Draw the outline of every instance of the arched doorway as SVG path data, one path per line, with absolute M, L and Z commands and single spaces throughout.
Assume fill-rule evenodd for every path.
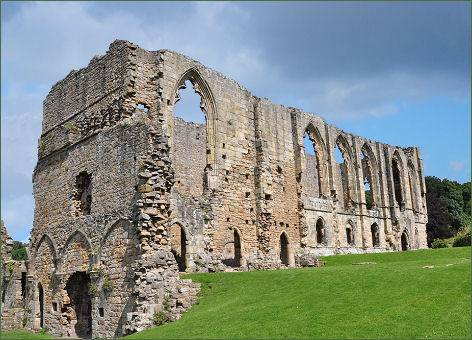
M 69 304 L 64 304 L 62 308 L 63 312 L 67 313 L 69 321 L 69 337 L 91 338 L 92 332 L 92 319 L 91 312 L 92 310 L 91 297 L 89 293 L 90 277 L 86 272 L 78 271 L 72 274 L 67 281 L 65 289 L 69 299 Z
M 346 228 L 346 242 L 348 246 L 353 245 L 353 237 L 352 228 L 349 224 Z
M 289 246 L 288 238 L 285 232 L 283 232 L 280 236 L 280 259 L 283 265 L 289 265 L 289 257 L 288 244 Z
M 379 247 L 380 245 L 379 228 L 377 224 L 378 223 L 371 224 L 372 247 Z
M 38 283 L 38 292 L 39 310 L 39 324 L 41 328 L 44 328 L 44 291 L 41 283 Z
M 402 251 L 405 251 L 409 249 L 409 243 L 408 236 L 406 232 L 407 231 L 403 231 L 403 232 L 401 236 L 401 243 Z
M 324 223 L 322 218 L 319 218 L 316 223 L 316 241 L 318 245 L 324 244 L 325 242 L 325 232 Z
M 178 224 L 173 224 L 170 229 L 171 237 L 171 250 L 176 260 L 180 272 L 185 272 L 187 267 L 186 255 L 187 251 L 186 247 L 187 241 L 185 231 L 183 227 Z
M 234 233 L 234 266 L 238 267 L 241 266 L 241 239 L 239 234 L 237 230 L 235 228 Z

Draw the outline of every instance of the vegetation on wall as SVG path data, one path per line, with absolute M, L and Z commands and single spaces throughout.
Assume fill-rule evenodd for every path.
M 472 218 L 471 215 L 471 183 L 469 182 L 463 184 L 445 179 L 442 180 L 433 176 L 425 176 L 426 186 L 426 197 L 428 213 L 427 235 L 428 245 L 432 246 L 434 239 L 447 239 L 446 243 L 455 246 L 461 246 L 470 245 L 470 230 Z

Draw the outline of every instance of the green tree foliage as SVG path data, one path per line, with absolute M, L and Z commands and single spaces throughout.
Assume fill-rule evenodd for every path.
M 22 260 L 26 260 L 26 248 L 24 244 L 18 241 L 13 241 L 12 253 L 11 254 L 13 260 L 22 261 Z
M 426 196 L 428 213 L 427 236 L 429 246 L 434 239 L 443 239 L 452 237 L 458 233 L 461 229 L 470 228 L 471 214 L 471 201 L 470 182 L 462 184 L 446 179 L 441 180 L 436 177 L 427 176 L 425 179 L 427 192 Z

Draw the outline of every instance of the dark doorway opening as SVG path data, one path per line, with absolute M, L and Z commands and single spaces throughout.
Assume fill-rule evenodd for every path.
M 379 228 L 377 224 L 375 222 L 371 227 L 372 243 L 373 247 L 379 247 L 380 245 Z
M 403 232 L 401 236 L 401 243 L 402 251 L 405 251 L 409 249 L 409 246 L 408 237 L 406 233 L 407 232 Z
M 348 245 L 352 245 L 353 241 L 352 243 L 352 229 L 349 227 L 347 227 L 346 230 L 346 240 Z
M 26 272 L 22 272 L 21 281 L 21 294 L 23 298 L 25 297 L 26 289 L 26 284 L 27 278 L 26 274 L 27 274 Z
M 322 219 L 320 217 L 317 221 L 316 226 L 316 240 L 318 245 L 324 244 L 325 238 L 324 223 Z
M 171 228 L 171 250 L 175 258 L 180 272 L 185 272 L 187 267 L 186 262 L 186 245 L 187 241 L 184 229 L 178 224 L 174 224 Z
M 241 266 L 241 243 L 240 236 L 237 230 L 234 230 L 234 265 L 237 267 Z
M 280 259 L 282 263 L 282 264 L 287 265 L 289 264 L 288 247 L 289 242 L 285 233 L 282 233 L 280 237 Z
M 40 326 L 42 329 L 44 326 L 44 292 L 41 283 L 38 283 L 38 290 L 39 308 Z
M 92 332 L 92 319 L 91 312 L 92 310 L 91 297 L 89 293 L 90 277 L 86 272 L 74 272 L 69 278 L 65 286 L 70 301 L 70 305 L 64 305 L 67 313 L 70 318 L 71 333 L 70 335 L 72 338 L 74 334 L 80 338 L 91 338 Z

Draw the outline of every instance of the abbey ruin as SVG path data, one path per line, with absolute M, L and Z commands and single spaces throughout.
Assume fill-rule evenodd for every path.
M 126 41 L 114 41 L 104 56 L 93 58 L 87 67 L 71 73 L 52 87 L 44 102 L 42 132 L 38 147 L 38 162 L 33 176 L 35 205 L 34 225 L 25 268 L 24 307 L 25 311 L 24 325 L 28 328 L 47 328 L 52 335 L 88 338 L 120 336 L 152 326 L 155 313 L 164 313 L 174 321 L 195 302 L 199 287 L 191 281 L 180 278 L 180 272 L 264 269 L 299 266 L 318 266 L 320 255 L 390 251 L 426 248 L 426 208 L 423 166 L 418 148 L 392 146 L 350 134 L 326 123 L 321 117 L 293 108 L 288 108 L 254 96 L 234 81 L 185 56 L 168 50 L 148 51 Z M 201 98 L 200 109 L 207 124 L 198 124 L 175 117 L 173 109 L 186 82 Z M 337 148 L 343 158 L 339 162 L 334 155 Z

